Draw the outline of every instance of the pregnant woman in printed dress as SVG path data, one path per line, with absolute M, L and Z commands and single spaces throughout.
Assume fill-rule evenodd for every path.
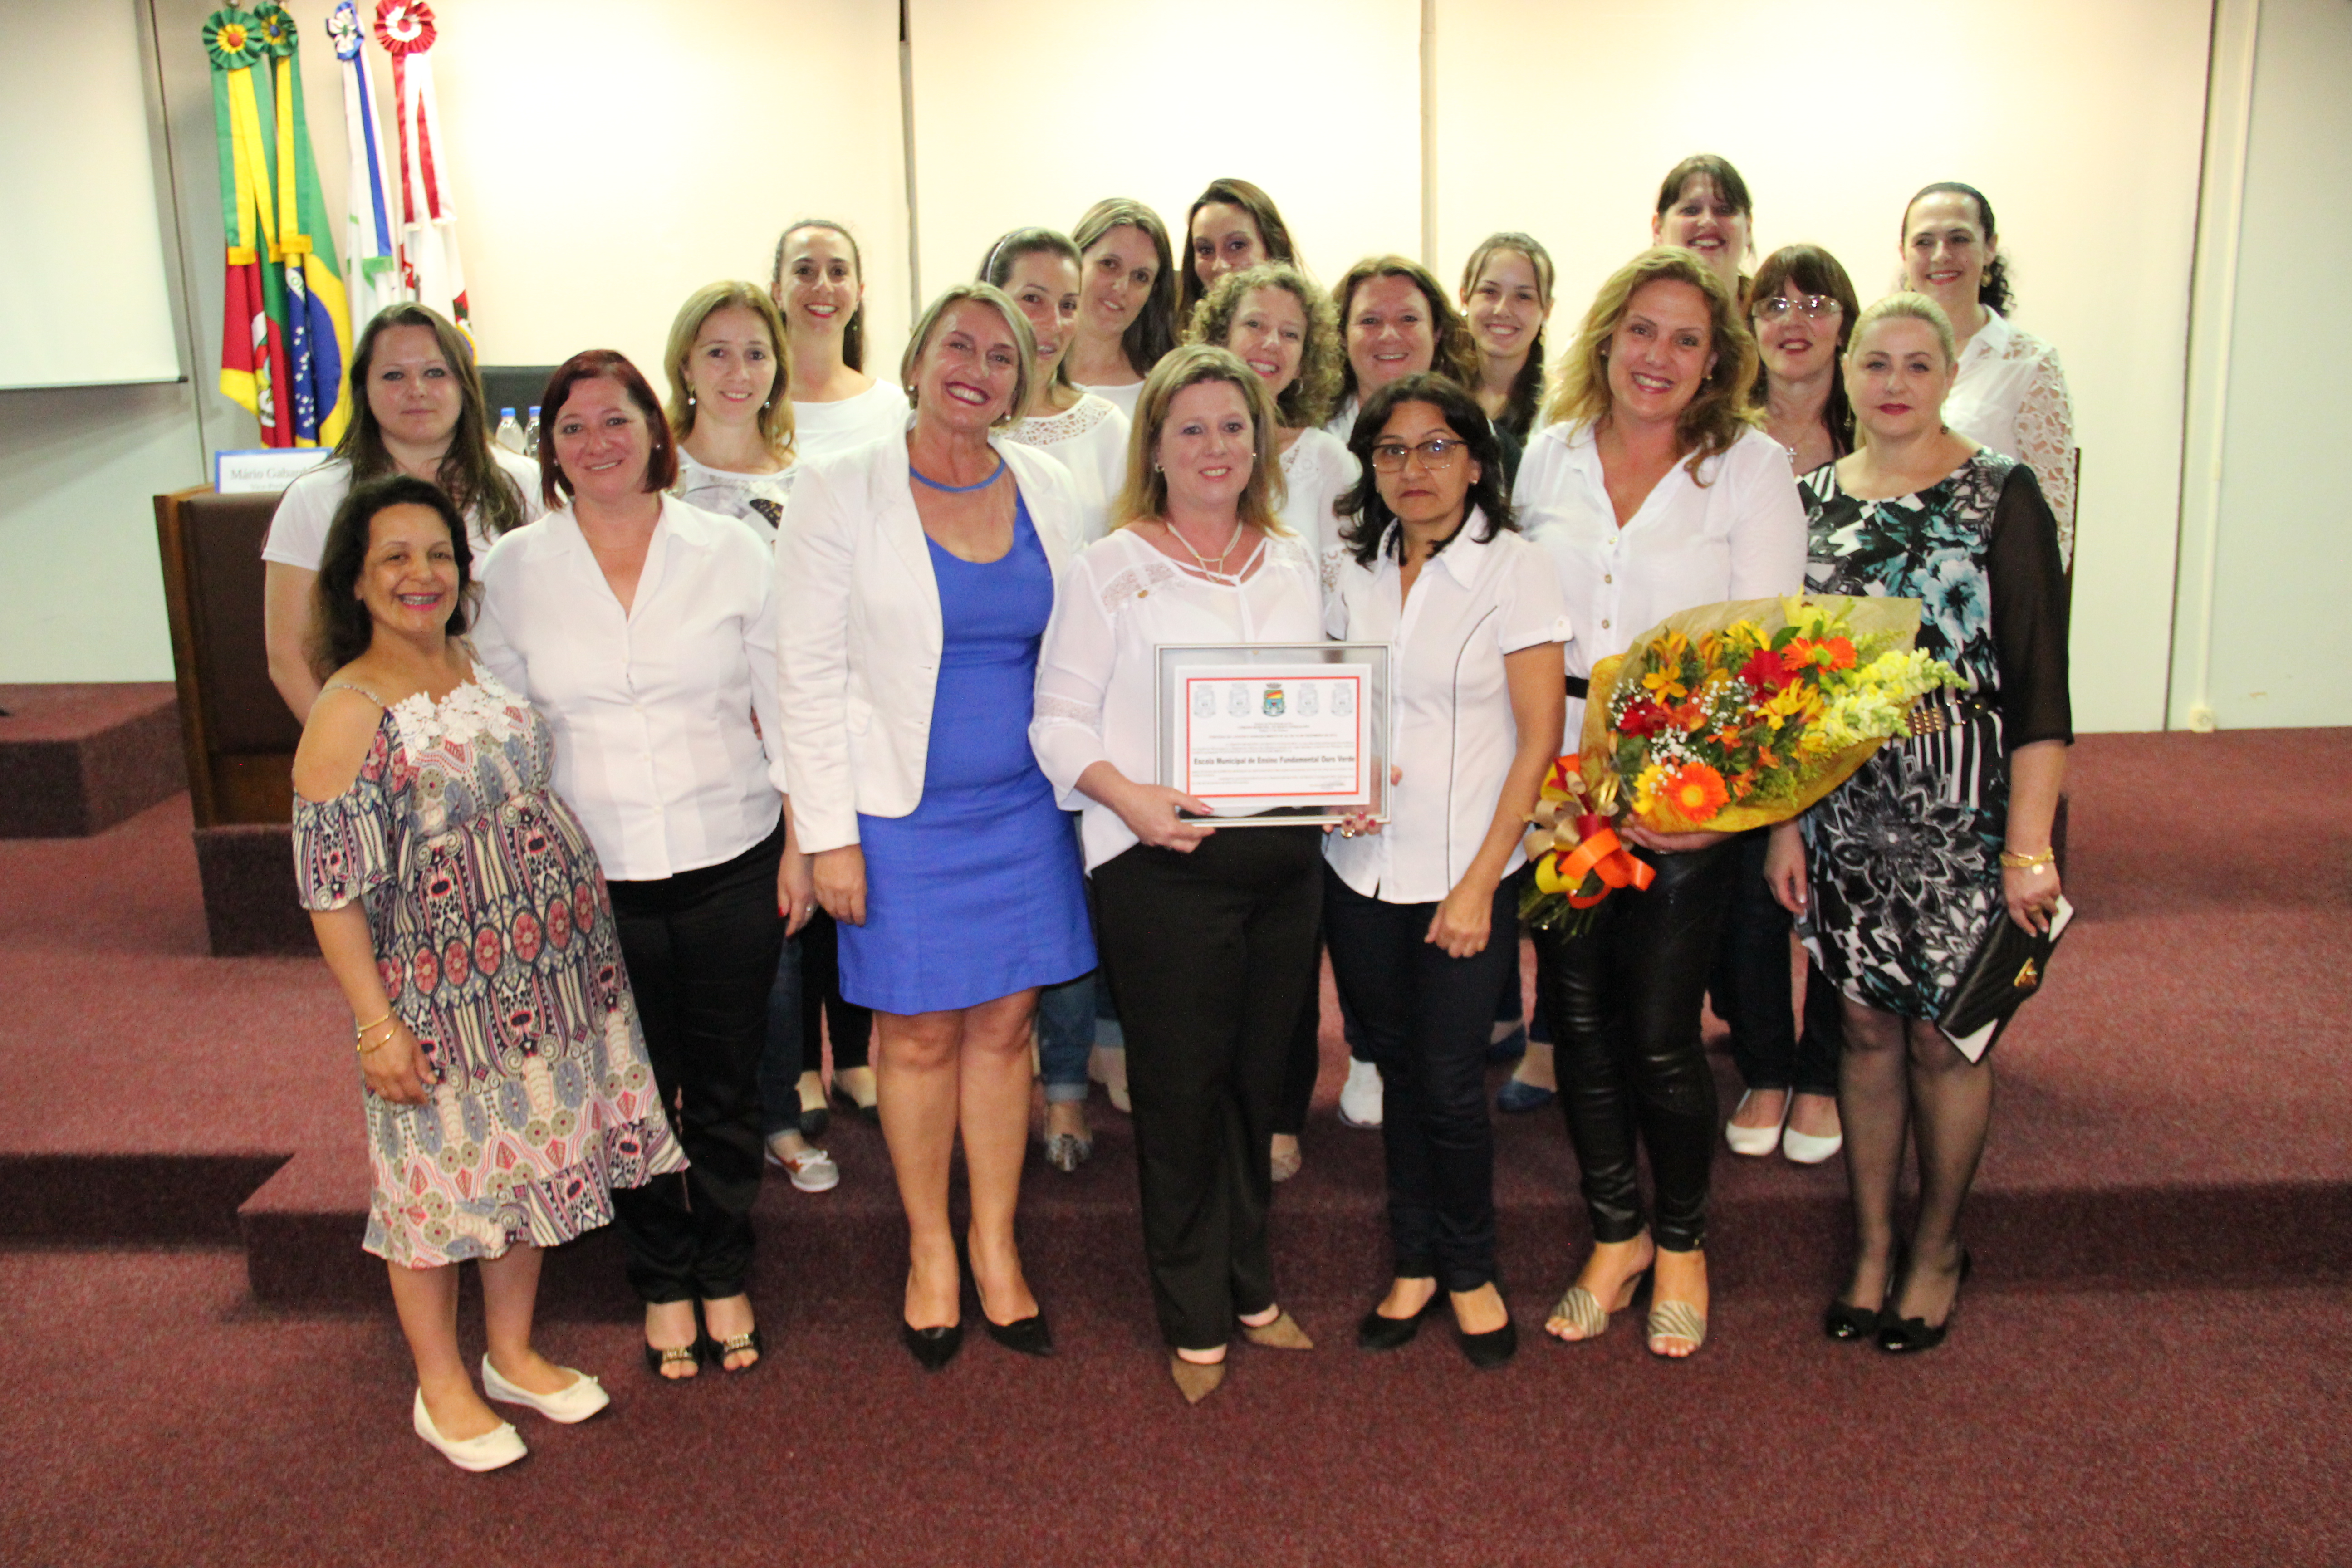
M 353 1016 L 373 1185 L 364 1249 L 386 1259 L 398 1315 L 417 1364 L 414 1429 L 461 1469 L 489 1470 L 525 1457 L 524 1442 L 478 1394 L 457 1346 L 457 1261 L 479 1260 L 488 1344 L 480 1372 L 487 1395 L 569 1424 L 591 1416 L 608 1401 L 595 1378 L 549 1363 L 530 1345 L 541 1251 L 608 1222 L 614 1186 L 635 1186 L 685 1163 L 657 1101 L 596 858 L 569 808 L 550 792 L 551 734 L 530 708 L 475 666 L 460 643 L 470 557 L 463 519 L 437 486 L 404 475 L 357 486 L 331 522 L 315 588 L 312 664 L 325 682 L 294 762 L 294 844 L 299 896 Z

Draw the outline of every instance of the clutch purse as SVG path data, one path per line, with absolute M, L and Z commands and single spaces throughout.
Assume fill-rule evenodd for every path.
M 2004 1022 L 2040 988 L 2059 940 L 2074 917 L 2074 906 L 2061 894 L 2049 916 L 2047 931 L 2031 934 L 2016 925 L 2003 908 L 1976 950 L 1949 1001 L 1937 1019 L 1938 1026 L 1970 1062 L 1980 1060 Z

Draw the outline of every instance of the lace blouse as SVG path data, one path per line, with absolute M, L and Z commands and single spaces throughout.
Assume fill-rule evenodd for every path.
M 1073 407 L 1055 416 L 1026 417 L 1005 434 L 1009 439 L 1055 458 L 1069 469 L 1079 498 L 1082 537 L 1074 542 L 1083 547 L 1108 532 L 1108 510 L 1125 484 L 1130 422 L 1116 405 L 1095 394 L 1086 392 Z
M 2021 460 L 2032 468 L 2055 522 L 2062 569 L 2072 562 L 2075 521 L 2075 437 L 2068 386 L 2053 347 L 1988 309 L 1986 323 L 1960 352 L 1958 376 L 1944 406 L 1944 421 L 1952 429 L 1996 451 Z

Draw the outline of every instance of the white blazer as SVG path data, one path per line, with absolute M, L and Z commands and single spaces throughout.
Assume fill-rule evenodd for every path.
M 944 626 L 936 578 L 915 503 L 903 433 L 803 464 L 780 529 L 775 559 L 780 709 L 799 847 L 812 853 L 858 842 L 857 814 L 895 818 L 911 814 L 921 799 Z M 1080 499 L 1068 468 L 1053 457 L 1001 438 L 990 437 L 1019 488 L 1058 584 L 1080 531 Z

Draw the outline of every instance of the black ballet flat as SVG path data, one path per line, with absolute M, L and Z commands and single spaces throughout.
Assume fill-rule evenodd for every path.
M 1402 1319 L 1388 1317 L 1379 1312 L 1376 1307 L 1360 1321 L 1357 1331 L 1357 1342 L 1361 1349 L 1379 1352 L 1393 1351 L 1409 1343 L 1416 1337 L 1422 1323 L 1446 1298 L 1443 1290 L 1433 1292 L 1426 1304 L 1413 1315 Z
M 925 1372 L 938 1372 L 956 1357 L 963 1343 L 962 1322 L 918 1329 L 901 1319 L 901 1342 Z
M 1021 1354 L 1042 1358 L 1054 1356 L 1057 1351 L 1042 1310 L 1012 1323 L 1000 1324 L 987 1318 L 983 1310 L 982 1320 L 987 1334 L 998 1343 Z
M 878 1102 L 871 1104 L 861 1103 L 845 1089 L 836 1086 L 829 1089 L 829 1097 L 833 1103 L 845 1112 L 870 1124 L 879 1125 Z
M 1822 1326 L 1826 1337 L 1835 1342 L 1849 1342 L 1875 1338 L 1882 1327 L 1883 1314 L 1879 1310 L 1856 1307 L 1842 1301 L 1833 1301 L 1823 1314 Z
M 1458 1341 L 1463 1352 L 1473 1366 L 1482 1371 L 1496 1369 L 1510 1362 L 1517 1348 L 1517 1336 L 1515 1323 L 1508 1321 L 1496 1330 L 1475 1333 L 1457 1331 Z
M 1875 1342 L 1879 1349 L 1890 1354 L 1910 1354 L 1938 1348 L 1946 1340 L 1958 1304 L 1958 1287 L 1964 1286 L 1972 1267 L 1972 1258 L 1964 1247 L 1961 1256 L 1954 1298 L 1944 1322 L 1931 1327 L 1921 1318 L 1899 1318 L 1890 1311 L 1880 1313 L 1881 1323 Z

